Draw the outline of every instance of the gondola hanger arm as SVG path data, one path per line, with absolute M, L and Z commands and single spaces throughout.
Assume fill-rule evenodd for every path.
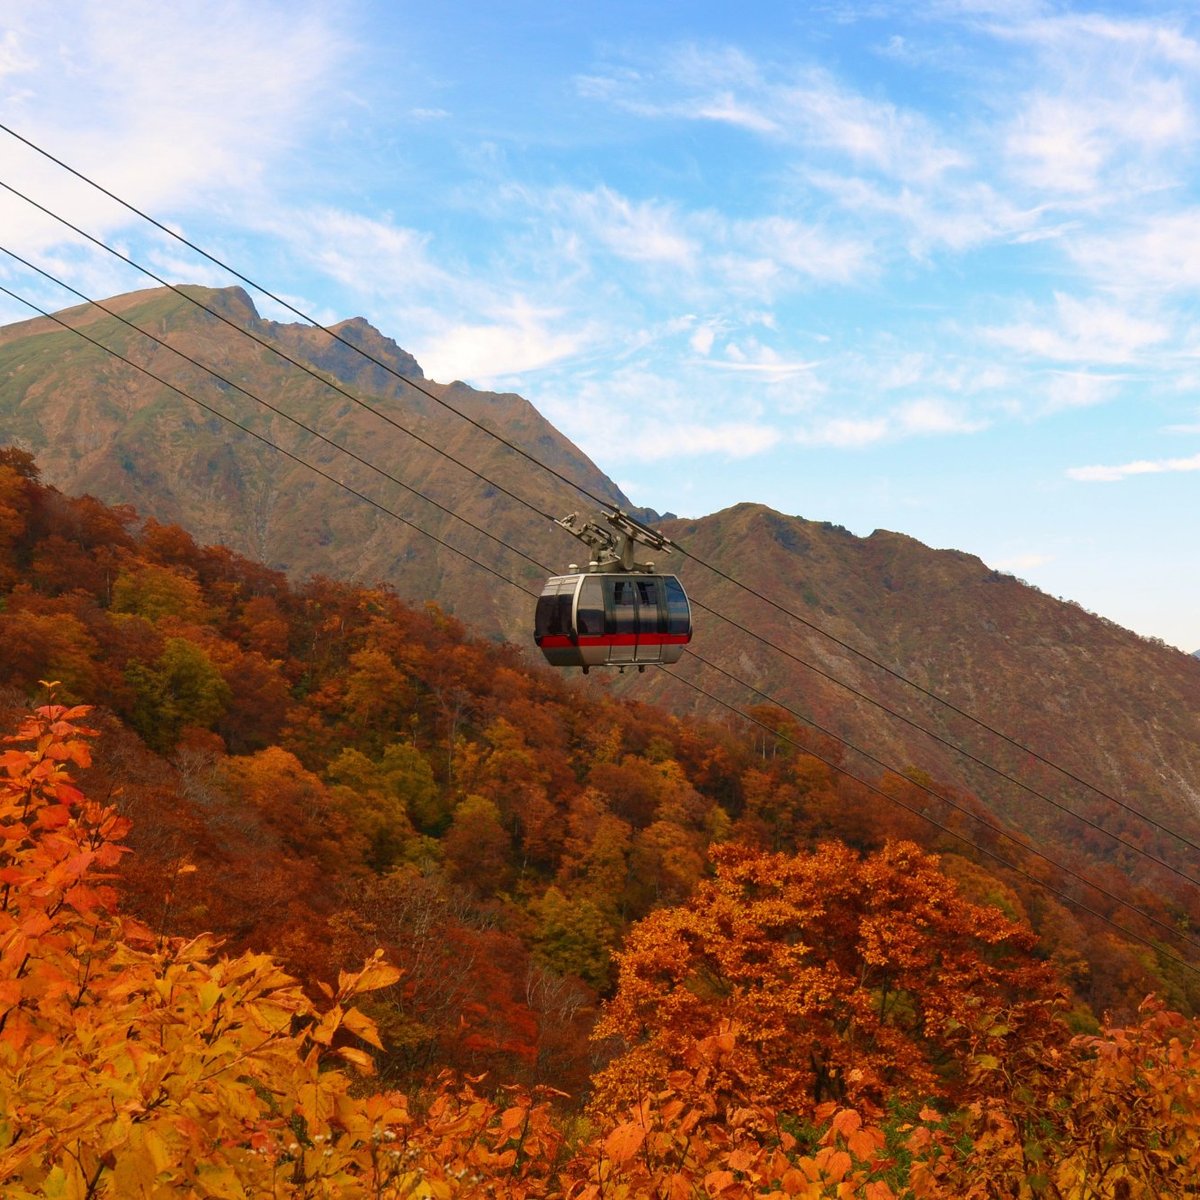
M 657 551 L 670 551 L 674 544 L 662 533 L 649 527 L 614 505 L 611 510 L 599 515 L 609 528 L 583 518 L 577 513 L 571 513 L 555 522 L 590 547 L 593 552 L 587 568 L 592 572 L 635 572 L 654 573 L 653 562 L 637 562 L 634 557 L 637 545 L 645 545 Z

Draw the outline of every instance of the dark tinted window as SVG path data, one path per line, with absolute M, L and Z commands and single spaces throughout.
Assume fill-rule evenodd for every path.
M 574 580 L 549 581 L 537 603 L 535 614 L 535 638 L 539 640 L 546 636 L 566 636 L 570 634 L 571 608 L 574 589 Z
M 641 633 L 657 633 L 665 631 L 665 605 L 660 602 L 662 580 L 658 578 L 640 579 L 636 585 L 640 609 L 639 622 Z
M 609 591 L 611 624 L 607 632 L 619 635 L 636 634 L 638 606 L 636 583 L 633 579 L 616 577 L 606 579 Z
M 691 623 L 689 605 L 683 587 L 675 576 L 664 576 L 668 621 L 667 633 L 681 635 L 691 634 Z
M 580 636 L 600 636 L 605 632 L 604 617 L 604 600 L 600 578 L 596 576 L 586 576 L 581 582 L 577 612 L 577 631 Z

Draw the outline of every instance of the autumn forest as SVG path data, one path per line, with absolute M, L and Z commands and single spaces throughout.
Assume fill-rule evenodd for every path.
M 536 665 L 516 646 L 477 637 L 434 605 L 414 609 L 388 590 L 317 578 L 300 585 L 221 546 L 200 546 L 183 529 L 46 486 L 30 454 L 0 449 L 0 1191 L 4 1197 L 655 1197 L 1152 1197 L 1188 1195 L 1200 1173 L 1200 990 L 1193 891 L 1184 884 L 1135 891 L 1115 861 L 1095 860 L 1087 908 L 1068 903 L 1047 865 L 972 823 L 988 799 L 942 783 L 960 805 L 939 827 L 926 822 L 922 773 L 885 773 L 867 782 L 839 770 L 839 747 L 766 704 L 742 719 L 681 719 L 592 677 L 586 684 Z

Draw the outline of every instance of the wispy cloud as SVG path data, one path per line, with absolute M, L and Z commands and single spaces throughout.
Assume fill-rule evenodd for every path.
M 586 329 L 565 327 L 564 313 L 539 308 L 519 299 L 486 322 L 454 325 L 415 342 L 419 360 L 428 375 L 438 380 L 470 379 L 479 386 L 488 387 L 528 372 L 540 370 L 580 352 L 590 339 Z
M 1040 383 L 1037 393 L 1041 400 L 1041 408 L 1026 406 L 1021 410 L 1025 415 L 1035 417 L 1040 415 L 1090 407 L 1109 402 L 1119 395 L 1124 380 L 1122 376 L 1084 371 L 1050 370 Z
M 289 253 L 311 263 L 332 278 L 370 294 L 392 296 L 402 289 L 430 289 L 446 295 L 453 286 L 453 276 L 430 252 L 430 235 L 417 230 L 341 209 L 320 207 L 305 209 L 272 209 L 255 219 L 260 229 L 270 232 L 288 247 Z
M 1190 457 L 1155 460 L 1139 460 L 1112 466 L 1099 465 L 1070 468 L 1065 472 L 1068 478 L 1082 482 L 1115 482 L 1141 475 L 1200 471 L 1200 453 Z
M 998 38 L 1023 41 L 1031 45 L 1065 54 L 1077 62 L 1088 41 L 1096 48 L 1133 50 L 1140 56 L 1191 69 L 1200 68 L 1200 43 L 1181 31 L 1176 21 L 1170 18 L 1113 17 L 1096 12 L 1064 12 L 1049 16 L 1041 5 L 1031 4 L 1023 8 L 1000 2 L 992 11 L 1005 19 L 990 22 L 989 31 Z
M 608 188 L 601 188 L 588 193 L 559 191 L 556 195 L 566 207 L 573 210 L 574 219 L 603 243 L 612 254 L 632 262 L 669 264 L 686 268 L 694 264 L 699 248 L 695 240 L 685 233 L 672 205 L 648 202 L 636 203 Z
M 300 137 L 300 127 L 320 109 L 323 85 L 330 85 L 347 58 L 348 44 L 333 15 L 320 5 L 240 4 L 223 0 L 200 8 L 125 0 L 100 7 L 88 5 L 18 6 L 8 13 L 3 55 L 7 123 L 146 209 L 207 210 L 219 193 L 221 203 L 237 207 L 236 197 L 259 192 L 267 173 Z M 79 224 L 103 235 L 137 223 L 134 216 L 10 141 L 4 148 L 6 179 Z M 63 234 L 11 198 L 0 198 L 0 226 L 29 245 L 49 246 L 63 240 Z
M 1135 363 L 1147 350 L 1167 342 L 1171 335 L 1170 325 L 1151 317 L 1138 316 L 1107 300 L 1094 297 L 1082 299 L 1058 292 L 1055 297 L 1054 310 L 1038 318 L 988 330 L 985 335 L 996 343 L 1028 356 L 1063 362 L 1083 362 L 1111 365 Z
M 1188 206 L 1175 211 L 1161 212 L 1158 208 L 1139 219 L 1135 212 L 1102 230 L 1091 230 L 1072 239 L 1066 247 L 1071 258 L 1092 277 L 1105 286 L 1146 289 L 1165 292 L 1194 292 L 1200 289 L 1200 208 Z
M 981 418 L 970 416 L 962 406 L 943 398 L 927 397 L 900 402 L 885 411 L 847 416 L 818 416 L 805 422 L 794 433 L 794 440 L 802 445 L 854 449 L 907 438 L 975 433 L 986 427 L 988 422 Z
M 687 44 L 666 55 L 653 72 L 620 69 L 579 78 L 578 85 L 583 95 L 602 100 L 643 116 L 723 123 L 779 141 L 827 151 L 859 166 L 899 179 L 929 179 L 966 164 L 966 157 L 921 114 L 887 101 L 869 99 L 840 83 L 831 72 L 815 64 L 769 73 L 746 53 L 732 46 L 712 48 Z
M 807 446 L 824 446 L 847 449 L 860 448 L 881 442 L 889 436 L 890 429 L 888 420 L 883 417 L 857 418 L 830 417 L 819 420 L 804 428 L 797 430 L 794 435 L 794 441 Z
M 987 427 L 988 421 L 968 416 L 960 406 L 938 398 L 925 398 L 904 403 L 897 408 L 891 419 L 893 431 L 902 435 L 919 435 L 973 433 Z

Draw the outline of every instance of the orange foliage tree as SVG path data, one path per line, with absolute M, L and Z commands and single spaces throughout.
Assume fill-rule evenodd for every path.
M 946 1118 L 928 1109 L 907 1135 L 905 1150 L 913 1157 L 909 1181 L 918 1200 L 973 1200 L 991 1196 L 1047 1197 L 1051 1200 L 1149 1200 L 1184 1195 L 1200 1176 L 1200 1023 L 1165 1009 L 1161 1002 L 1148 997 L 1135 1024 L 1071 1038 L 1020 1035 L 1003 1013 L 980 1014 L 973 1027 L 974 1048 L 969 1065 L 977 1093 L 973 1102 Z
M 596 1033 L 621 1038 L 628 1049 L 598 1076 L 596 1101 L 603 1107 L 662 1083 L 692 1042 L 710 1036 L 721 1020 L 735 1021 L 743 1030 L 736 1060 L 756 1099 L 806 1113 L 823 1100 L 882 1103 L 888 1095 L 950 1095 L 971 1047 L 964 1032 L 981 1005 L 1014 1004 L 1032 1014 L 1057 990 L 1049 970 L 1027 957 L 1035 936 L 997 910 L 967 902 L 930 857 L 910 843 L 889 843 L 881 852 L 864 858 L 840 844 L 824 844 L 815 853 L 789 856 L 724 845 L 713 851 L 717 878 L 702 884 L 687 905 L 654 913 L 633 929 L 619 960 L 618 990 Z
M 204 1198 L 452 1196 L 464 1175 L 491 1180 L 478 1195 L 542 1195 L 542 1184 L 524 1184 L 526 1175 L 545 1180 L 560 1139 L 550 1126 L 547 1109 L 521 1097 L 507 1108 L 445 1083 L 423 1116 L 415 1116 L 401 1094 L 355 1097 L 350 1075 L 330 1065 L 337 1060 L 367 1074 L 372 1062 L 363 1045 L 379 1045 L 374 1024 L 349 1004 L 357 995 L 395 983 L 399 973 L 376 956 L 356 973 L 344 973 L 319 1008 L 266 955 L 216 956 L 212 938 L 176 941 L 157 951 L 146 928 L 119 913 L 107 877 L 119 858 L 128 823 L 112 809 L 86 798 L 71 780 L 70 768 L 89 764 L 88 730 L 79 724 L 88 709 L 47 706 L 25 721 L 0 758 L 0 1189 L 9 1200 L 43 1197 L 83 1200 L 187 1194 Z

